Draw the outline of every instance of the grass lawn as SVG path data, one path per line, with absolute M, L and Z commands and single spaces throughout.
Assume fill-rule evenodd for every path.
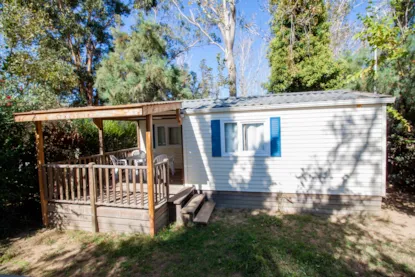
M 0 250 L 0 273 L 36 276 L 207 276 L 415 276 L 415 222 L 414 217 L 387 209 L 380 217 L 349 217 L 329 219 L 310 215 L 286 215 L 244 210 L 217 210 L 211 223 L 207 226 L 176 227 L 172 226 L 157 235 L 155 239 L 142 235 L 95 234 L 77 231 L 40 230 L 2 242 Z

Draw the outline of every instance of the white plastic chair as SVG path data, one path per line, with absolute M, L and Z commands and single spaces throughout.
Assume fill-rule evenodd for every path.
M 113 165 L 128 165 L 127 162 L 127 160 L 123 159 L 117 159 L 114 155 L 110 155 L 110 158 Z
M 137 156 L 138 158 L 139 159 L 134 159 L 134 165 L 137 166 L 144 165 L 146 160 L 146 152 L 142 150 L 135 150 L 132 152 L 132 156 Z
M 154 163 L 158 163 L 164 161 L 166 159 L 168 159 L 169 163 L 169 167 L 172 174 L 173 176 L 175 172 L 174 167 L 174 158 L 172 157 L 169 158 L 166 154 L 162 154 L 158 155 L 155 159 L 154 157 Z
M 153 161 L 154 163 L 158 163 L 164 161 L 166 159 L 168 159 L 167 155 L 163 154 L 159 154 L 161 155 L 156 156 Z
M 110 157 L 111 161 L 114 166 L 119 165 L 124 165 L 124 166 L 128 165 L 128 164 L 127 160 L 123 159 L 117 159 L 114 155 L 110 155 Z M 115 175 L 117 181 L 118 179 L 118 170 L 119 172 L 118 168 L 115 168 Z

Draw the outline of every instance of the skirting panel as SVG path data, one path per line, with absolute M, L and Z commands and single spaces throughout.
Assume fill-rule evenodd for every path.
M 275 210 L 287 213 L 298 213 L 302 212 L 326 214 L 343 214 L 364 213 L 375 214 L 380 212 L 382 198 L 378 196 L 336 195 L 308 194 L 265 193 L 261 192 L 243 192 L 221 191 L 202 191 L 207 195 L 208 199 L 211 199 L 216 202 L 217 207 L 228 208 L 266 209 Z
M 138 209 L 111 207 L 96 207 L 97 214 L 98 232 L 105 232 L 130 233 L 140 233 L 149 234 L 149 219 L 148 210 L 142 209 Z M 88 205 L 57 203 L 48 203 L 48 209 L 49 221 L 52 226 L 62 229 L 68 229 L 92 231 L 91 207 Z M 168 224 L 168 220 L 167 203 L 166 204 L 159 206 L 155 212 L 156 232 L 160 230 Z

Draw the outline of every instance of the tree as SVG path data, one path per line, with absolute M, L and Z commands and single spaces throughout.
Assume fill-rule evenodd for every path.
M 179 17 L 181 18 L 194 28 L 196 36 L 207 39 L 208 43 L 216 46 L 223 52 L 225 60 L 226 67 L 228 71 L 228 80 L 230 96 L 236 96 L 237 88 L 237 73 L 235 64 L 234 49 L 236 22 L 236 0 L 224 0 L 220 1 L 216 0 L 190 0 L 186 8 L 177 0 L 171 0 L 179 13 Z
M 215 91 L 214 76 L 212 72 L 214 70 L 206 64 L 206 59 L 202 59 L 199 66 L 201 74 L 201 79 L 199 85 L 199 92 L 203 98 L 206 98 L 210 96 Z
M 352 37 L 357 33 L 357 27 L 358 23 L 354 20 L 348 20 L 348 18 L 353 9 L 365 0 L 327 0 L 328 10 L 328 20 L 330 24 L 330 41 L 331 49 L 335 58 L 339 58 L 347 51 L 351 49 L 356 49 L 356 47 L 359 42 Z
M 49 1 L 11 1 L 4 1 L 1 7 L 0 23 L 3 36 L 8 47 L 7 71 L 18 76 L 28 78 L 31 83 L 42 85 L 53 90 L 57 95 L 66 95 L 81 102 L 86 101 L 87 105 L 97 104 L 98 96 L 93 89 L 95 74 L 95 69 L 104 54 L 110 49 L 112 40 L 109 28 L 115 24 L 117 16 L 126 15 L 130 9 L 121 1 L 98 0 L 82 1 L 57 0 Z
M 131 35 L 116 30 L 114 31 L 115 43 L 114 51 L 109 54 L 108 58 L 104 59 L 101 66 L 97 72 L 96 88 L 100 91 L 102 98 L 114 104 L 137 102 L 149 102 L 157 100 L 171 100 L 192 97 L 194 88 L 193 83 L 195 81 L 193 75 L 189 74 L 187 70 L 181 69 L 170 63 L 171 53 L 169 53 L 169 40 L 164 36 L 166 33 L 164 27 L 150 22 L 141 22 Z
M 369 44 L 371 52 L 364 67 L 356 73 L 361 77 L 355 82 L 368 90 L 383 94 L 391 94 L 397 97 L 393 107 L 388 107 L 388 179 L 395 189 L 415 191 L 414 181 L 415 177 L 414 171 L 415 161 L 415 132 L 413 126 L 415 122 L 415 23 L 415 8 L 412 0 L 392 0 L 386 4 L 382 3 L 372 3 L 368 6 L 367 15 L 362 17 L 363 29 L 356 37 Z
M 238 91 L 240 96 L 257 95 L 263 92 L 262 82 L 267 75 L 264 72 L 264 59 L 268 42 L 263 39 L 261 39 L 258 44 L 258 36 L 240 29 L 241 33 L 235 50 L 236 56 L 236 63 L 238 67 Z
M 270 4 L 276 6 L 273 19 L 272 28 L 275 37 L 271 40 L 268 56 L 271 72 L 270 80 L 267 86 L 271 92 L 317 90 L 322 90 L 337 87 L 342 85 L 342 65 L 334 60 L 330 47 L 330 35 L 326 7 L 323 0 L 313 0 L 309 1 L 303 0 L 296 1 L 290 0 L 272 0 Z

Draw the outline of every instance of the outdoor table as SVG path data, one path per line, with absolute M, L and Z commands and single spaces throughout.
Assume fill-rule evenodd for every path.
M 144 165 L 145 165 L 146 160 L 144 157 L 143 159 L 141 155 L 135 155 L 127 157 L 124 159 L 127 160 L 128 164 L 131 165 L 131 164 L 135 159 L 139 164 Z
M 146 161 L 146 158 L 143 158 L 139 155 L 134 155 L 132 156 L 126 157 L 125 159 L 129 165 L 132 165 L 132 163 L 134 160 L 138 161 L 139 164 L 144 165 L 145 165 Z M 170 156 L 168 156 L 169 162 L 170 170 L 172 174 L 173 176 L 175 172 L 174 167 L 174 156 L 172 155 Z

